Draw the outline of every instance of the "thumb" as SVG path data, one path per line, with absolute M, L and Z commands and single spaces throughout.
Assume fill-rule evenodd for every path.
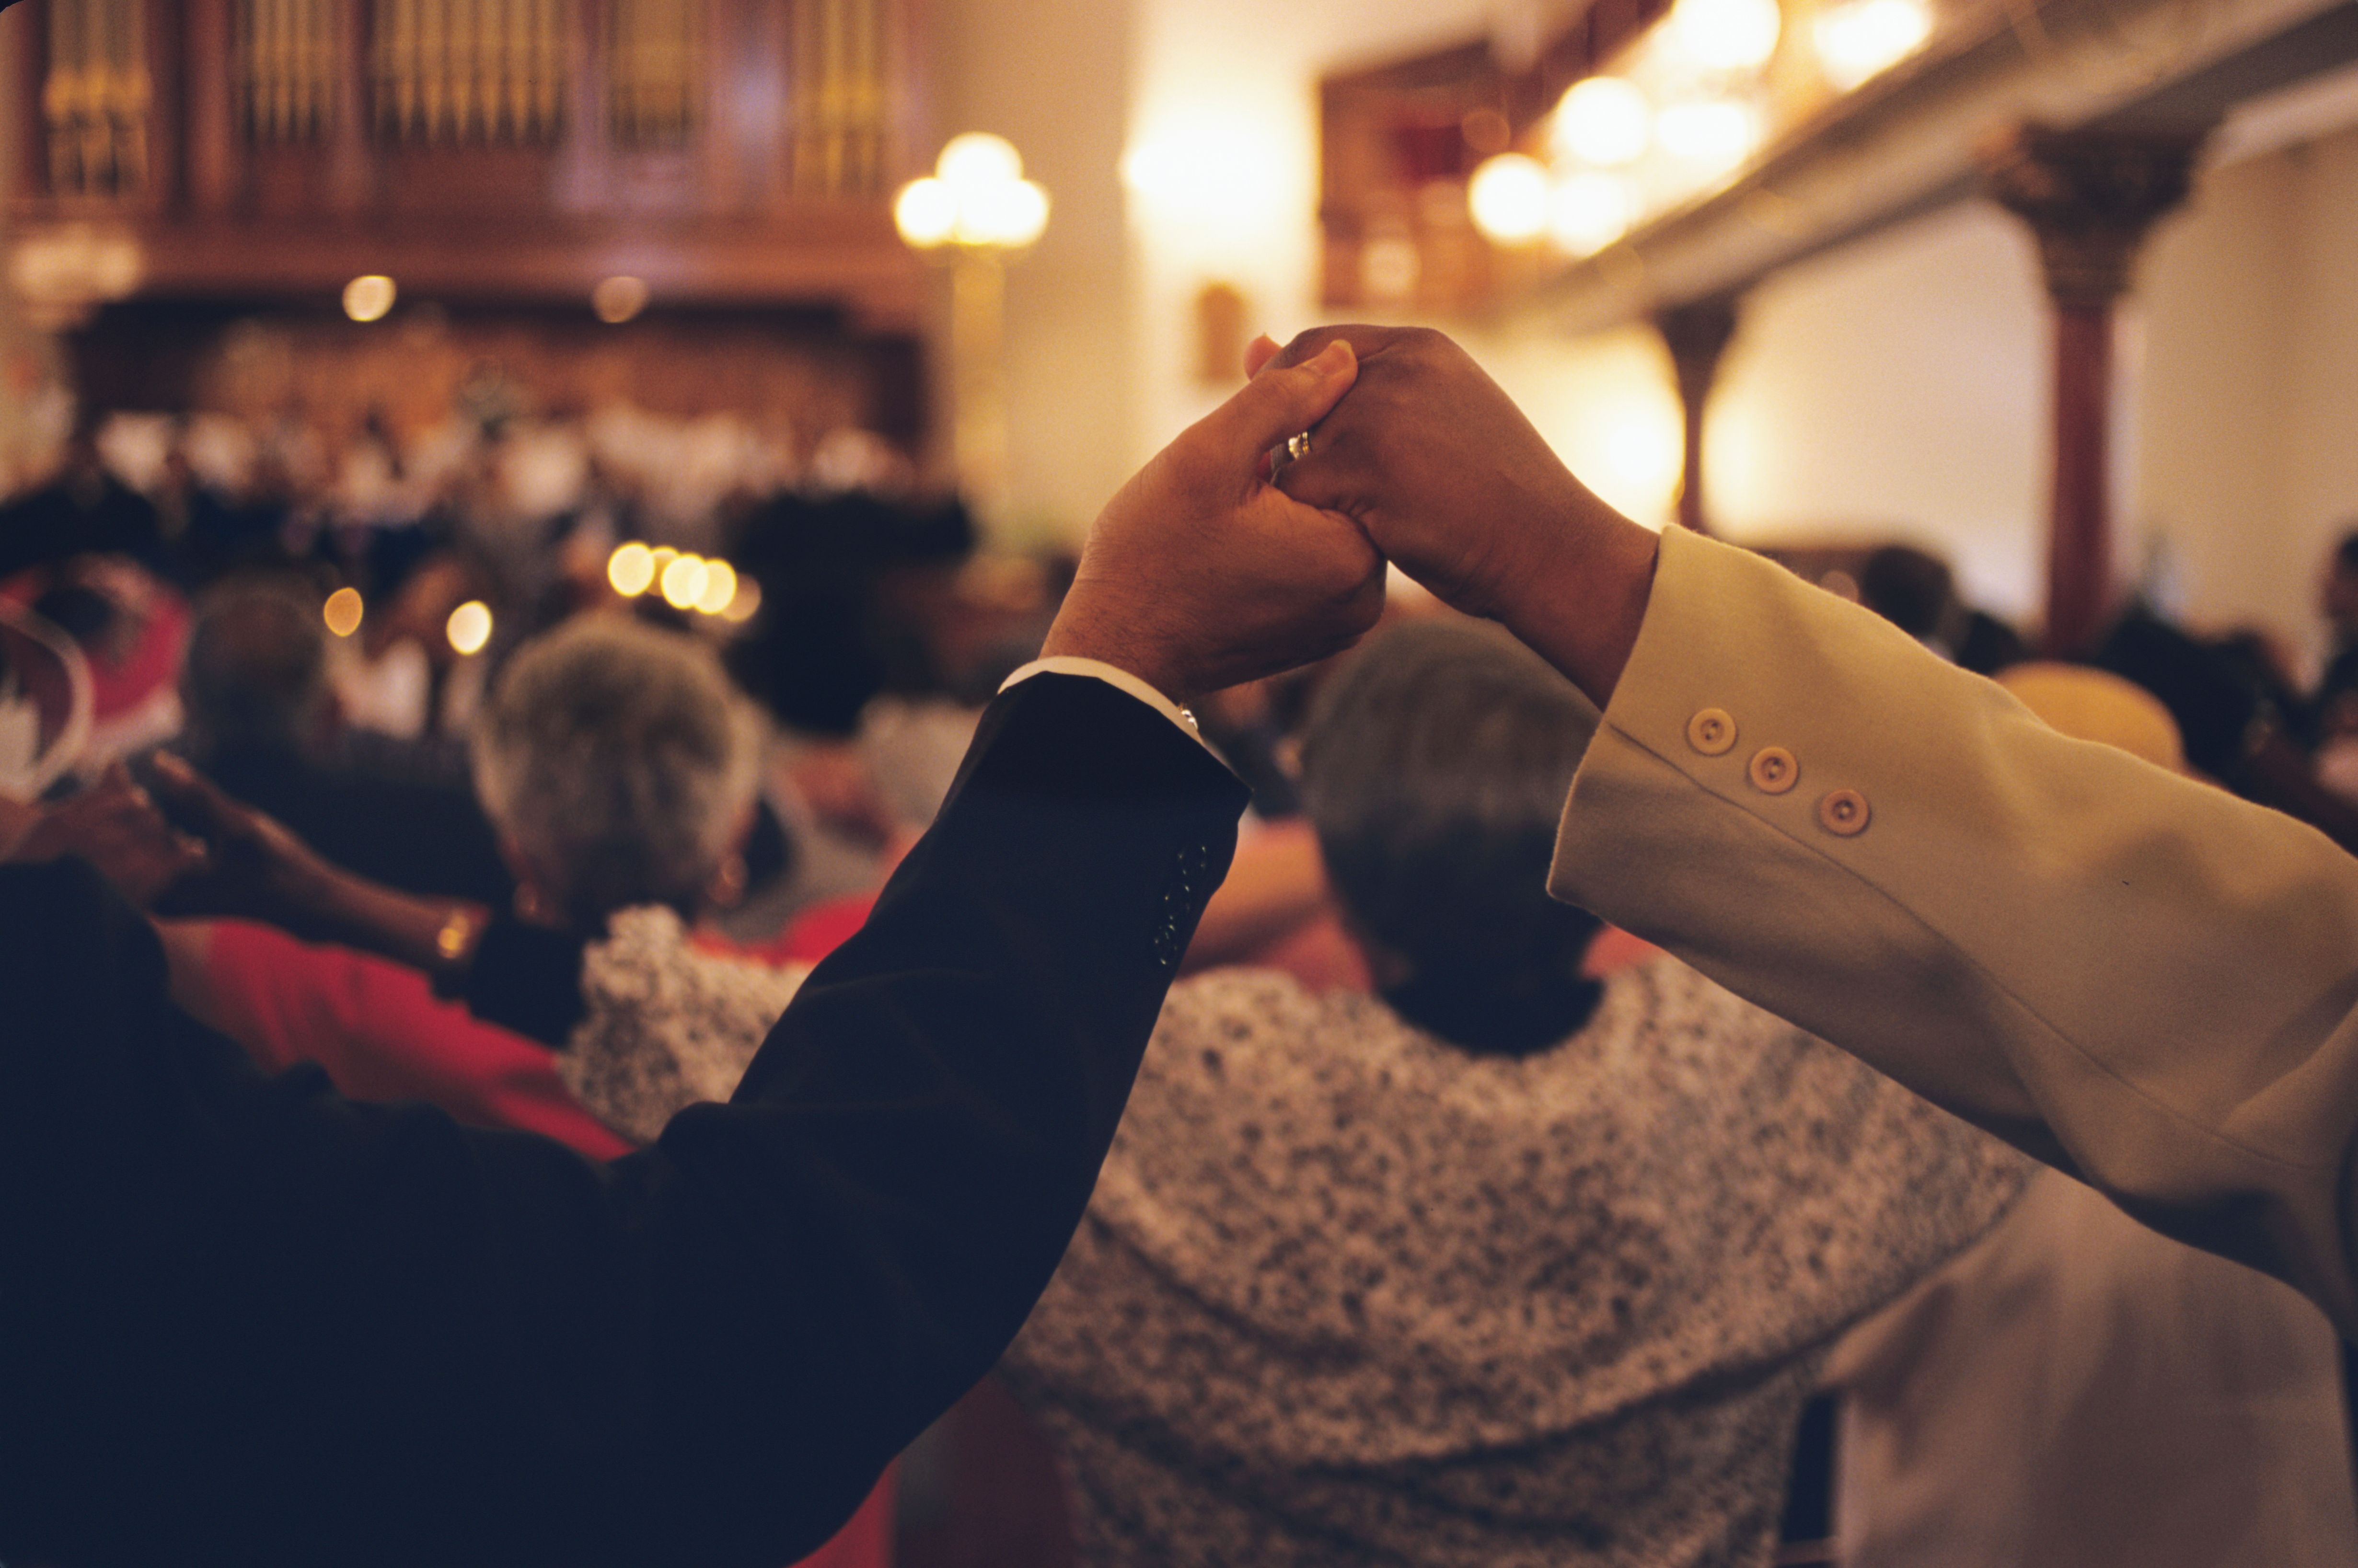
M 1249 463 L 1269 449 L 1315 424 L 1334 407 L 1356 379 L 1357 362 L 1349 342 L 1338 338 L 1317 355 L 1292 368 L 1267 367 L 1204 421 L 1203 430 L 1225 455 Z

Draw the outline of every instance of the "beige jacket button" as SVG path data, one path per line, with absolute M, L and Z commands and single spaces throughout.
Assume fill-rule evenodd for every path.
M 1690 719 L 1687 728 L 1687 737 L 1691 745 L 1697 752 L 1708 756 L 1718 756 L 1731 750 L 1736 741 L 1736 725 L 1729 714 L 1718 708 L 1706 708 L 1696 712 Z
M 1748 777 L 1756 788 L 1768 795 L 1780 795 L 1791 789 L 1798 781 L 1799 765 L 1791 752 L 1778 746 L 1768 746 L 1753 754 L 1747 768 Z
M 1830 833 L 1843 837 L 1855 836 L 1864 831 L 1869 824 L 1871 814 L 1869 803 L 1859 791 L 1845 788 L 1830 792 L 1818 802 L 1817 814 L 1822 827 Z

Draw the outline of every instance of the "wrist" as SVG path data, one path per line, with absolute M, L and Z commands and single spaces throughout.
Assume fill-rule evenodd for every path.
M 1496 618 L 1584 691 L 1600 708 L 1607 705 L 1633 649 L 1649 604 L 1660 543 L 1658 535 L 1623 517 L 1585 491 L 1572 504 L 1563 525 L 1534 532 L 1534 548 L 1501 587 Z
M 1175 706 L 1183 707 L 1201 693 L 1190 689 L 1193 683 L 1181 673 L 1178 662 L 1157 651 L 1152 638 L 1141 635 L 1135 621 L 1124 625 L 1122 617 L 1097 612 L 1083 605 L 1078 611 L 1069 600 L 1065 610 L 1058 614 L 1043 643 L 1040 656 L 1085 658 L 1109 665 L 1147 684 Z

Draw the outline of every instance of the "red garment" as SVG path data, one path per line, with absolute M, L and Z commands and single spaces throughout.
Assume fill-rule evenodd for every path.
M 425 976 L 405 967 L 339 947 L 307 945 L 274 928 L 239 920 L 214 923 L 207 966 L 217 1024 L 272 1072 L 307 1062 L 322 1066 L 341 1092 L 358 1100 L 430 1102 L 468 1125 L 539 1132 L 594 1159 L 616 1159 L 633 1147 L 580 1106 L 558 1076 L 552 1052 L 527 1038 L 478 1020 L 461 1004 L 435 998 Z
M 340 947 L 305 944 L 273 927 L 231 919 L 214 922 L 206 966 L 216 1024 L 271 1072 L 308 1062 L 322 1066 L 341 1092 L 352 1099 L 429 1102 L 468 1125 L 539 1132 L 596 1160 L 617 1159 L 633 1147 L 581 1107 L 557 1073 L 554 1054 L 535 1041 L 476 1019 L 463 1005 L 435 997 L 425 976 L 406 967 Z M 860 1508 L 835 1536 L 795 1568 L 888 1568 L 892 1559 L 895 1468 L 888 1467 Z
M 743 955 L 777 967 L 796 963 L 816 964 L 861 928 L 878 899 L 873 892 L 850 895 L 814 904 L 790 921 L 777 938 L 765 945 L 743 949 Z

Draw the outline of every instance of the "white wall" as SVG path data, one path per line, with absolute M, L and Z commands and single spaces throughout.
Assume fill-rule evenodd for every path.
M 2358 520 L 2358 130 L 2207 173 L 2191 212 L 2157 238 L 2140 279 L 2145 358 L 2137 504 L 2147 529 L 2169 543 L 2185 612 L 2203 622 L 2255 622 L 2275 627 L 2315 657 L 2322 636 L 2312 609 L 2317 568 L 2331 541 Z
M 994 530 L 1010 544 L 1043 538 L 1076 538 L 1132 468 L 1140 387 L 1131 359 L 1131 264 L 1117 170 L 1126 126 L 1132 33 L 1130 5 L 1087 0 L 929 0 L 939 135 L 989 130 L 1013 141 L 1053 200 L 1049 226 L 1040 243 L 1008 273 L 1004 371 L 1008 427 L 1008 493 Z
M 1339 67 L 1384 59 L 1484 34 L 1498 5 L 1491 0 L 1138 0 L 1129 144 L 1141 152 L 1145 177 L 1131 191 L 1130 220 L 1136 259 L 1133 346 L 1143 391 L 1131 456 L 1142 460 L 1231 389 L 1198 384 L 1195 372 L 1193 301 L 1206 282 L 1227 281 L 1245 293 L 1255 325 L 1282 340 L 1325 319 L 1317 306 L 1318 80 Z
M 1705 452 L 1714 524 L 1737 541 L 1790 537 L 1908 538 L 1948 556 L 1969 594 L 2009 614 L 2033 610 L 2041 576 L 2047 481 L 2050 323 L 2033 248 L 2018 222 L 1979 201 L 1935 214 L 1786 271 L 1751 291 L 1710 410 Z

